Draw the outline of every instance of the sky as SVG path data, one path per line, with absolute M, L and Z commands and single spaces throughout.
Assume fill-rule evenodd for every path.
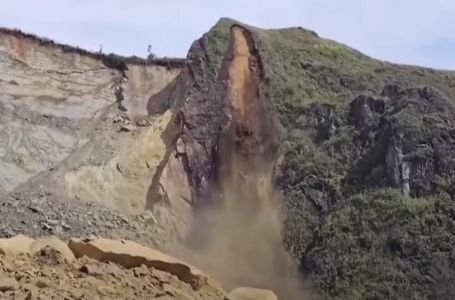
M 316 31 L 320 36 L 341 42 L 376 58 L 398 63 L 420 65 L 442 69 L 455 70 L 455 1 L 450 0 L 257 0 L 47 0 L 0 0 L 0 26 L 16 28 L 64 43 L 98 52 L 101 44 L 105 53 L 113 52 L 124 55 L 147 56 L 147 45 L 152 45 L 153 52 L 160 56 L 184 57 L 193 41 L 207 31 L 222 17 L 229 17 L 254 26 L 266 28 L 277 28 L 299 26 Z

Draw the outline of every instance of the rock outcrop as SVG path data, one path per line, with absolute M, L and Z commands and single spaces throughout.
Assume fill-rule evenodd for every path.
M 362 184 L 368 183 L 378 186 L 389 186 L 400 189 L 404 194 L 419 197 L 434 194 L 436 190 L 448 188 L 438 183 L 436 178 L 450 177 L 451 162 L 455 156 L 450 150 L 452 141 L 449 121 L 455 116 L 455 111 L 449 100 L 428 87 L 407 89 L 397 86 L 386 86 L 380 97 L 362 95 L 351 102 L 350 119 L 358 131 L 357 141 L 360 151 L 365 152 L 369 151 L 371 160 L 362 162 L 358 167 L 364 169 Z M 377 173 L 378 168 L 383 169 L 383 175 Z M 444 152 L 443 156 L 439 155 L 440 150 Z M 376 173 L 367 174 L 374 169 Z

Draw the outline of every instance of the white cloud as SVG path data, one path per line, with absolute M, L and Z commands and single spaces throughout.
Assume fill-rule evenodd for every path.
M 400 63 L 417 64 L 449 69 L 455 69 L 455 55 L 452 54 L 455 47 L 455 31 L 451 30 L 455 24 L 455 3 L 451 0 L 354 0 L 252 0 L 248 1 L 240 0 L 221 1 L 205 0 L 75 0 L 3 0 L 0 15 L 0 26 L 15 27 L 64 42 L 95 50 L 102 44 L 105 51 L 142 55 L 146 55 L 146 47 L 150 43 L 159 55 L 184 56 L 192 41 L 200 36 L 212 26 L 222 16 L 230 17 L 255 26 L 270 28 L 293 26 L 300 26 L 315 30 L 322 36 L 342 42 L 374 57 Z

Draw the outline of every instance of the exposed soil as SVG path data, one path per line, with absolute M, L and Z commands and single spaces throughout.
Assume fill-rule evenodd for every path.
M 96 299 L 181 299 L 208 300 L 223 299 L 223 295 L 219 291 L 202 289 L 195 291 L 189 284 L 185 283 L 168 273 L 144 266 L 128 269 L 113 263 L 104 263 L 85 257 L 76 260 L 70 263 L 60 261 L 44 256 L 30 257 L 22 255 L 14 258 L 0 255 L 0 299 L 85 299 L 89 300 Z

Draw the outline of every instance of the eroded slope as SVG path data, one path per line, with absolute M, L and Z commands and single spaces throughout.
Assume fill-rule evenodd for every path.
M 1 188 L 5 191 L 9 191 L 35 174 L 53 167 L 75 149 L 86 142 L 88 131 L 103 109 L 112 104 L 112 88 L 115 78 L 115 72 L 104 67 L 102 63 L 93 59 L 69 54 L 58 57 L 57 53 L 36 45 L 32 42 L 2 33 L 0 47 L 1 79 L 0 77 L 2 116 L 2 133 Z
M 2 30 L 0 38 L 1 100 L 2 112 L 1 121 L 2 148 L 1 155 L 0 190 L 10 192 L 16 189 L 38 194 L 38 189 L 50 190 L 58 197 L 96 202 L 112 208 L 143 211 L 150 179 L 160 158 L 160 134 L 166 125 L 166 115 L 156 122 L 153 128 L 148 118 L 150 107 L 161 107 L 161 113 L 165 113 L 167 96 L 163 90 L 172 84 L 180 68 L 152 63 L 123 63 L 124 67 L 113 68 L 105 61 L 108 57 L 65 46 L 14 31 Z M 43 173 L 24 187 L 18 187 L 42 171 Z M 122 126 L 130 126 L 127 132 L 119 132 Z M 141 137 L 136 143 L 136 133 Z

